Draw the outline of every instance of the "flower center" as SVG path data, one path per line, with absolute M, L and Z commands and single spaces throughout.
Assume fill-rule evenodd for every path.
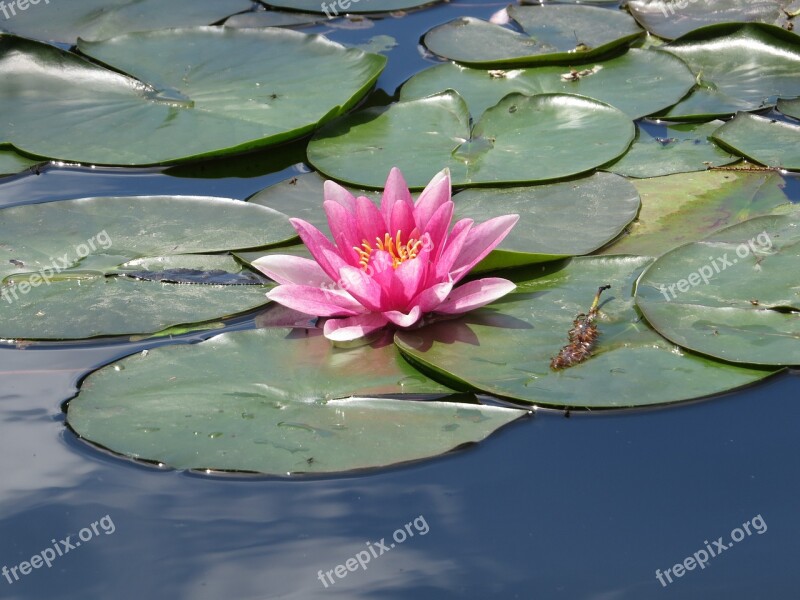
M 382 240 L 376 237 L 374 249 L 370 244 L 366 239 L 363 240 L 361 247 L 353 247 L 359 256 L 361 268 L 366 271 L 373 251 L 375 249 L 387 252 L 392 257 L 392 266 L 396 269 L 399 265 L 408 260 L 416 258 L 423 245 L 423 241 L 411 238 L 404 244 L 401 237 L 401 231 L 398 230 L 394 239 L 387 232 Z

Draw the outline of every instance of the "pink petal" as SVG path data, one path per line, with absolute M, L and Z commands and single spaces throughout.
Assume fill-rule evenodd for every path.
M 403 202 L 396 202 L 393 206 L 390 219 L 388 223 L 388 233 L 394 238 L 399 230 L 402 234 L 401 239 L 402 243 L 407 243 L 412 232 L 417 229 L 414 219 L 413 210 L 413 205 L 407 204 Z
M 445 281 L 450 279 L 449 273 L 453 265 L 458 258 L 462 251 L 472 227 L 473 223 L 472 219 L 462 219 L 455 224 L 448 237 L 445 243 L 444 248 L 436 260 L 436 264 L 435 277 L 437 282 Z
M 340 287 L 346 291 L 366 308 L 369 312 L 381 312 L 384 307 L 382 300 L 382 290 L 378 283 L 360 269 L 349 266 L 343 266 L 339 272 L 340 277 L 337 281 Z
M 434 311 L 447 297 L 450 293 L 454 284 L 448 281 L 436 284 L 424 290 L 416 297 L 411 300 L 410 304 L 419 306 L 423 314 Z
M 413 201 L 406 182 L 401 172 L 397 167 L 392 167 L 386 181 L 381 201 L 381 212 L 386 224 L 390 222 L 394 205 L 398 202 L 409 205 L 407 206 L 413 210 Z
M 366 273 L 380 286 L 383 291 L 382 298 L 387 296 L 391 288 L 394 275 L 393 260 L 388 252 L 380 250 L 376 250 L 372 254 Z
M 282 305 L 307 314 L 321 317 L 348 316 L 356 315 L 364 312 L 363 307 L 351 297 L 341 290 L 333 288 L 322 288 L 302 285 L 284 284 L 273 289 L 266 294 L 269 299 Z
M 259 258 L 252 262 L 251 265 L 272 279 L 280 284 L 295 284 L 319 287 L 334 283 L 316 262 L 306 258 L 289 255 L 268 255 Z
M 446 300 L 436 308 L 434 312 L 449 314 L 463 313 L 488 304 L 514 290 L 517 286 L 510 281 L 500 278 L 486 278 L 466 283 L 453 290 Z
M 426 233 L 428 233 L 432 247 L 432 252 L 433 260 L 437 260 L 443 251 L 448 229 L 449 229 L 453 214 L 454 208 L 454 203 L 450 201 L 440 206 L 429 220 L 426 227 Z
M 359 236 L 355 215 L 340 204 L 333 201 L 327 200 L 323 203 L 323 207 L 326 213 L 330 230 L 333 234 L 335 242 L 340 254 L 347 262 L 353 266 L 359 266 L 360 257 L 354 248 L 361 247 L 362 240 Z
M 451 181 L 449 169 L 444 169 L 435 175 L 422 192 L 419 197 L 416 204 L 414 213 L 417 225 L 421 230 L 425 230 L 431 218 L 440 207 L 444 203 L 451 200 Z
M 323 331 L 326 338 L 335 341 L 349 341 L 363 337 L 387 324 L 387 319 L 380 313 L 369 313 L 342 319 L 332 319 L 325 322 Z
M 302 219 L 292 218 L 291 223 L 314 258 L 326 274 L 334 281 L 338 280 L 339 266 L 346 264 L 333 244 L 315 227 Z
M 356 199 L 356 209 L 357 223 L 359 230 L 358 234 L 361 239 L 366 241 L 374 248 L 377 237 L 382 242 L 387 231 L 387 225 L 383 217 L 378 209 L 372 201 L 365 197 L 361 196 Z
M 419 306 L 414 306 L 409 312 L 408 314 L 398 311 L 385 311 L 382 313 L 384 317 L 399 327 L 403 327 L 405 328 L 413 326 L 420 320 L 422 313 Z
M 330 180 L 325 180 L 323 188 L 323 196 L 326 202 L 327 201 L 335 202 L 341 205 L 352 213 L 355 213 L 356 207 L 355 197 L 348 191 L 340 185 Z
M 451 277 L 456 282 L 465 276 L 472 268 L 476 264 L 491 252 L 507 235 L 519 219 L 519 215 L 513 214 L 494 218 L 479 225 L 470 230 L 462 251 L 456 259 L 450 272 Z
M 396 308 L 406 309 L 410 300 L 416 296 L 421 290 L 427 274 L 429 262 L 429 251 L 423 249 L 420 254 L 414 259 L 408 260 L 400 264 L 394 271 L 394 278 L 390 292 L 389 306 Z

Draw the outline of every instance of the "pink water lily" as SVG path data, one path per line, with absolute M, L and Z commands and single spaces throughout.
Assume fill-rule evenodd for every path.
M 324 207 L 335 244 L 309 222 L 299 219 L 290 220 L 315 260 L 286 255 L 264 256 L 253 262 L 253 266 L 280 284 L 266 295 L 270 299 L 295 310 L 319 317 L 329 317 L 324 326 L 324 336 L 336 341 L 354 340 L 390 324 L 404 329 L 417 325 L 427 313 L 458 314 L 483 306 L 512 291 L 516 286 L 508 280 L 490 277 L 455 286 L 481 260 L 502 241 L 518 220 L 518 215 L 504 215 L 477 225 L 470 219 L 461 219 L 450 229 L 454 208 L 449 170 L 445 169 L 434 176 L 415 203 L 399 169 L 393 168 L 388 177 L 379 208 L 366 197 L 355 197 L 333 181 L 326 181 L 324 187 Z

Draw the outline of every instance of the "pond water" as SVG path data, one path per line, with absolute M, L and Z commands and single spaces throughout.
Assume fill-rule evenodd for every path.
M 165 342 L 102 341 L 0 346 L 0 570 L 0 597 L 12 599 L 133 598 L 198 599 L 427 598 L 616 600 L 650 598 L 725 599 L 788 598 L 796 594 L 795 560 L 800 521 L 796 500 L 800 487 L 800 370 L 782 372 L 755 386 L 708 399 L 658 409 L 588 413 L 541 410 L 500 430 L 484 443 L 431 460 L 397 468 L 345 476 L 279 479 L 180 472 L 126 461 L 84 443 L 66 428 L 62 406 L 89 372 L 116 359 Z M 269 185 L 310 170 L 304 163 L 305 139 L 298 143 L 241 157 L 169 169 L 97 169 L 57 166 L 0 180 L 0 206 L 100 195 L 197 194 L 244 199 Z M 405 79 L 437 60 L 424 54 L 417 42 L 425 30 L 463 14 L 487 18 L 505 5 L 501 2 L 460 1 L 394 18 L 361 22 L 372 27 L 349 29 L 320 25 L 305 29 L 348 44 L 364 44 L 377 35 L 393 36 L 397 43 L 370 103 L 388 99 Z M 51 562 L 31 571 L 19 565 L 38 554 Z M 252 315 L 229 321 L 228 329 L 252 328 Z M 186 343 L 211 336 L 202 332 L 177 339 Z M 796 180 L 790 180 L 794 201 L 800 199 Z

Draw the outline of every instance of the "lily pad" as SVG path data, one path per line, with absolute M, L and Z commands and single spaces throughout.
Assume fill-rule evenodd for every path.
M 194 255 L 290 242 L 296 236 L 285 215 L 267 208 L 227 199 L 198 197 L 158 196 L 93 198 L 12 207 L 0 210 L 0 338 L 33 339 L 77 339 L 105 335 L 153 333 L 169 327 L 212 320 L 243 312 L 267 303 L 264 293 L 272 286 L 261 279 L 246 275 L 231 257 Z
M 7 175 L 15 174 L 28 168 L 38 163 L 38 161 L 35 161 L 22 156 L 12 150 L 6 150 L 0 149 L 0 177 Z
M 565 267 L 543 267 L 515 276 L 519 290 L 494 303 L 491 308 L 479 309 L 457 320 L 436 323 L 419 330 L 396 332 L 395 343 L 410 360 L 445 381 L 501 396 L 542 405 L 584 408 L 632 407 L 676 402 L 722 392 L 758 381 L 775 371 L 729 365 L 682 351 L 657 333 L 640 317 L 632 297 L 635 280 L 653 258 L 629 257 L 589 257 L 572 259 Z M 593 356 L 584 362 L 559 371 L 551 370 L 550 361 L 567 342 L 567 334 L 577 313 L 586 313 L 597 288 L 605 283 L 613 286 L 603 297 L 597 322 L 599 333 Z
M 668 125 L 658 134 L 651 134 L 646 126 L 639 126 L 637 137 L 630 149 L 620 160 L 609 166 L 607 170 L 629 177 L 640 178 L 658 177 L 671 174 L 705 170 L 711 166 L 720 166 L 738 161 L 739 157 L 726 152 L 708 139 L 723 123 L 720 120 L 707 123 L 694 123 Z
M 635 132 L 634 124 L 624 113 L 606 104 L 580 96 L 560 94 L 544 94 L 531 97 L 511 93 L 494 106 L 486 110 L 474 126 L 470 127 L 470 113 L 464 101 L 454 90 L 428 97 L 367 109 L 333 123 L 316 134 L 308 146 L 308 160 L 324 174 L 356 186 L 381 188 L 386 174 L 394 166 L 399 166 L 411 187 L 422 188 L 443 167 L 450 167 L 453 185 L 542 182 L 587 172 L 620 156 L 627 150 Z
M 642 276 L 636 290 L 636 302 L 649 322 L 664 336 L 685 348 L 733 362 L 766 365 L 800 365 L 800 287 L 797 276 L 800 265 L 800 210 L 789 214 L 757 217 L 718 232 L 699 242 L 694 242 L 671 251 L 659 258 Z
M 7 19 L 0 23 L 5 30 L 28 38 L 75 44 L 79 38 L 86 40 L 105 39 L 126 33 L 148 31 L 173 27 L 188 27 L 214 24 L 233 14 L 248 10 L 253 6 L 249 0 L 171 0 L 167 6 L 162 0 L 74 0 L 37 2 L 25 2 L 26 8 L 22 10 L 19 2 L 6 2 L 4 13 Z
M 784 99 L 780 99 L 777 104 L 778 110 L 785 115 L 789 116 L 796 119 L 800 119 L 800 99 L 794 99 L 788 100 Z
M 424 45 L 435 54 L 467 65 L 480 66 L 544 63 L 569 63 L 597 57 L 633 41 L 644 33 L 628 13 L 592 6 L 572 5 L 512 6 L 507 9 L 508 16 L 517 23 L 524 33 L 471 17 L 462 17 L 436 27 L 424 36 Z
M 712 136 L 718 143 L 745 157 L 764 165 L 794 171 L 800 171 L 800 126 L 746 113 L 740 113 L 733 119 L 718 129 Z
M 324 474 L 385 466 L 436 456 L 468 443 L 480 441 L 497 429 L 527 413 L 515 409 L 459 403 L 369 397 L 374 395 L 445 394 L 453 392 L 412 369 L 389 341 L 350 349 L 335 348 L 316 330 L 266 329 L 221 334 L 199 344 L 161 347 L 126 358 L 89 375 L 68 407 L 67 422 L 81 437 L 127 457 L 157 462 L 179 469 L 204 469 L 245 471 L 273 475 L 286 475 L 298 472 Z
M 613 239 L 636 217 L 640 204 L 638 192 L 625 178 L 607 173 L 597 173 L 587 178 L 537 186 L 502 188 L 472 188 L 457 194 L 453 197 L 456 207 L 454 219 L 470 218 L 479 223 L 504 214 L 520 214 L 520 220 L 500 245 L 472 270 L 478 272 L 561 259 L 566 257 L 590 253 Z
M 48 45 L 9 35 L 0 35 L 0 103 L 5 106 L 0 126 L 0 143 L 9 143 L 31 155 L 101 165 L 148 165 L 234 153 L 298 138 L 352 107 L 375 82 L 387 59 L 344 47 L 320 37 L 277 28 L 241 29 L 203 27 L 132 34 L 101 42 L 79 42 L 81 52 L 110 66 L 111 70 Z
M 326 19 L 326 16 L 315 13 L 279 11 L 277 10 L 261 10 L 256 12 L 250 12 L 234 15 L 225 21 L 225 27 L 241 28 L 264 27 L 288 27 L 310 25 L 318 23 Z
M 775 26 L 754 23 L 713 25 L 690 32 L 662 48 L 684 60 L 698 77 L 698 88 L 688 97 L 672 108 L 664 117 L 673 120 L 709 120 L 731 115 L 738 111 L 751 111 L 773 107 L 779 97 L 791 97 L 800 95 L 800 79 L 796 76 L 800 68 L 800 37 Z
M 330 17 L 334 17 L 338 14 L 363 14 L 404 10 L 420 7 L 437 3 L 441 0 L 340 0 L 336 7 L 334 2 L 322 2 L 318 0 L 267 0 L 266 4 L 273 7 L 302 11 L 317 12 L 324 13 Z
M 685 243 L 699 240 L 716 231 L 753 217 L 780 212 L 790 212 L 795 209 L 784 191 L 785 181 L 777 173 L 738 171 L 729 170 L 680 174 L 631 181 L 641 195 L 642 205 L 638 218 L 629 227 L 627 233 L 602 251 L 603 254 L 637 254 L 657 256 Z
M 583 61 L 574 63 L 568 68 L 561 66 L 545 66 L 508 70 L 487 70 L 470 68 L 452 63 L 446 63 L 429 68 L 413 76 L 401 88 L 401 100 L 417 99 L 449 89 L 457 90 L 466 101 L 474 118 L 508 94 L 514 92 L 529 95 L 545 93 L 568 93 L 586 96 L 616 107 L 635 119 L 663 110 L 678 102 L 694 87 L 695 78 L 683 61 L 667 53 L 648 50 L 631 49 L 623 55 L 600 63 Z
M 646 29 L 653 34 L 665 39 L 674 39 L 701 27 L 720 23 L 743 22 L 753 22 L 780 25 L 786 22 L 786 15 L 782 10 L 790 4 L 790 0 L 716 0 L 712 2 L 692 0 L 681 2 L 677 0 L 629 0 L 626 5 L 633 17 Z

